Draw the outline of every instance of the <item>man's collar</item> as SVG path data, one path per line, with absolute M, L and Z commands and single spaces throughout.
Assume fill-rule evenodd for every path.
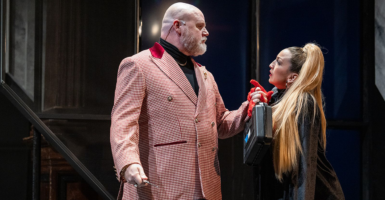
M 181 52 L 180 51 L 177 47 L 172 44 L 161 38 L 160 37 L 160 41 L 159 43 L 167 52 L 170 51 L 176 52 L 181 56 L 183 56 L 188 57 L 185 55 Z
M 193 67 L 191 61 L 188 60 L 191 60 L 191 57 L 187 56 L 180 51 L 177 47 L 170 43 L 166 41 L 161 38 L 159 44 L 164 48 L 166 52 L 172 56 L 179 64 L 182 63 L 187 63 L 187 64 L 188 66 Z M 184 66 L 183 64 L 182 66 Z
M 163 56 L 165 51 L 164 49 L 159 43 L 155 42 L 154 46 L 149 49 L 151 53 L 152 56 L 156 58 L 161 59 Z M 195 61 L 194 62 L 200 67 L 201 67 L 203 66 Z

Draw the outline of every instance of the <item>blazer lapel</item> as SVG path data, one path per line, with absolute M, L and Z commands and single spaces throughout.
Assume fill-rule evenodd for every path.
M 166 52 L 165 51 L 163 55 L 161 58 L 153 57 L 155 56 L 150 56 L 155 64 L 180 88 L 192 102 L 196 105 L 197 103 L 197 96 L 194 91 L 191 85 L 186 76 L 183 72 L 182 70 L 173 58 Z
M 198 100 L 197 104 L 196 114 L 204 108 L 206 101 L 207 97 L 206 99 L 207 93 L 206 88 L 207 75 L 206 68 L 202 66 L 198 66 L 198 65 L 193 59 L 195 73 L 199 87 Z M 205 74 L 206 72 L 206 76 Z

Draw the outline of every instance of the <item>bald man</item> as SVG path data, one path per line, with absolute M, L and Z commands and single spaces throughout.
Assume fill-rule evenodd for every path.
M 248 103 L 244 102 L 238 110 L 230 111 L 226 109 L 213 76 L 205 67 L 194 61 L 192 57 L 203 55 L 207 48 L 205 43 L 209 34 L 207 30 L 203 13 L 197 8 L 191 5 L 183 3 L 176 3 L 169 7 L 164 16 L 160 41 L 152 47 L 122 61 L 119 68 L 115 96 L 115 101 L 112 113 L 111 136 L 110 135 L 113 156 L 117 172 L 117 177 L 121 184 L 118 199 L 221 199 L 221 184 L 218 157 L 218 138 L 228 138 L 242 131 L 246 120 Z

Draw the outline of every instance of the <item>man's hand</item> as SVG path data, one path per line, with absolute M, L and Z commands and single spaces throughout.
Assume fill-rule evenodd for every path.
M 129 165 L 124 174 L 124 177 L 127 182 L 127 183 L 135 185 L 136 183 L 137 187 L 147 186 L 148 184 L 143 182 L 143 180 L 148 180 L 148 178 L 145 174 L 143 169 L 141 165 L 137 164 L 133 164 Z

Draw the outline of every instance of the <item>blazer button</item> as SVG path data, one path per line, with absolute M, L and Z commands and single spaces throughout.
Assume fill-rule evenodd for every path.
M 212 122 L 211 124 L 213 128 L 215 124 L 215 123 L 216 122 Z
M 170 102 L 173 100 L 172 96 L 169 96 L 168 99 L 169 103 Z
M 213 153 L 216 149 L 214 146 L 212 149 Z
M 198 119 L 196 118 L 195 117 L 195 122 L 198 123 Z
M 202 146 L 201 143 L 198 143 L 198 147 L 201 147 Z

